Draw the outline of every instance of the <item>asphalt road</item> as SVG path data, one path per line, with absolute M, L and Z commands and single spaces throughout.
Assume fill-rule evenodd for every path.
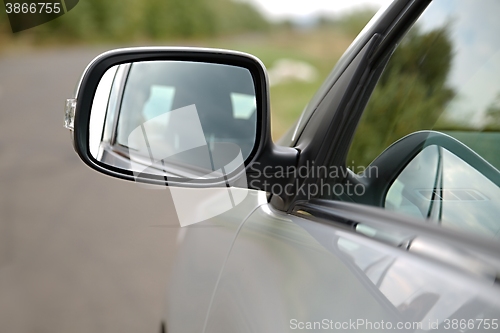
M 66 98 L 71 97 L 76 83 L 87 63 L 104 49 L 79 48 L 0 56 L 0 332 L 42 333 L 71 332 L 158 332 L 168 274 L 176 249 L 178 223 L 168 190 L 148 190 L 134 184 L 104 176 L 83 165 L 72 149 L 69 132 L 63 128 L 63 112 Z

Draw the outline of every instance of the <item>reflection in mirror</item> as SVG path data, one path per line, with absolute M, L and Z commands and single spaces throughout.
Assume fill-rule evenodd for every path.
M 466 275 L 461 275 L 442 266 L 434 267 L 428 263 L 411 257 L 402 256 L 390 248 L 377 245 L 371 242 L 363 242 L 348 235 L 347 237 L 339 237 L 335 244 L 339 252 L 345 254 L 344 261 L 355 265 L 346 266 L 355 271 L 368 290 L 373 290 L 375 295 L 383 295 L 382 306 L 390 304 L 398 315 L 395 320 L 412 324 L 407 331 L 414 332 L 444 332 L 444 323 L 455 318 L 497 318 L 499 306 L 497 290 L 479 287 L 476 281 L 471 279 Z M 473 261 L 482 269 L 490 267 L 477 260 Z M 458 251 L 459 256 L 463 259 L 463 251 Z M 494 278 L 484 277 L 493 283 Z M 464 284 L 471 288 L 463 288 Z M 439 246 L 437 250 L 443 250 Z M 483 285 L 484 281 L 480 280 Z
M 241 168 L 253 149 L 256 141 L 256 119 L 257 107 L 254 83 L 250 71 L 244 68 L 220 64 L 180 61 L 150 61 L 125 64 L 110 68 L 101 79 L 94 98 L 91 114 L 89 134 L 89 147 L 91 155 L 98 161 L 120 168 L 133 171 L 137 175 L 146 173 L 176 178 L 205 179 L 219 178 Z
M 103 136 L 104 122 L 110 97 L 110 92 L 112 88 L 113 80 L 117 72 L 118 66 L 114 66 L 106 71 L 106 72 L 101 79 L 95 94 L 92 106 L 90 123 L 89 142 L 89 146 L 90 152 L 93 157 L 97 156 L 99 150 L 99 146 Z
M 498 219 L 500 215 L 500 190 L 497 185 L 492 182 L 477 170 L 448 150 L 436 145 L 431 145 L 422 150 L 405 168 L 396 179 L 388 191 L 385 202 L 386 209 L 429 220 L 444 226 L 493 237 L 500 237 L 500 223 Z

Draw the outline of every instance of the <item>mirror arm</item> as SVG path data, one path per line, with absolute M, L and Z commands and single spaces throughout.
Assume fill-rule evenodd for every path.
M 249 188 L 252 189 L 265 191 L 281 199 L 277 200 L 283 203 L 276 206 L 276 208 L 282 210 L 295 194 L 296 188 L 294 181 L 296 176 L 295 172 L 299 158 L 299 152 L 296 148 L 279 146 L 268 140 L 266 145 L 262 148 L 262 153 L 247 166 L 247 179 Z

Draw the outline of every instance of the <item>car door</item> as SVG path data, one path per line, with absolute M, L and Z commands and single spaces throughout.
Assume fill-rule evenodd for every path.
M 407 331 L 480 331 L 497 330 L 500 317 L 499 265 L 496 220 L 498 205 L 498 168 L 495 164 L 495 115 L 494 94 L 463 93 L 483 80 L 500 91 L 497 45 L 482 34 L 498 25 L 488 13 L 498 12 L 498 4 L 489 1 L 480 9 L 465 1 L 436 1 L 396 1 L 368 26 L 343 57 L 302 117 L 291 140 L 301 152 L 301 159 L 297 167 L 297 179 L 290 202 L 274 195 L 268 204 L 264 203 L 245 220 L 233 244 L 219 276 L 204 325 L 204 332 L 267 332 L 351 330 L 368 331 L 386 330 Z M 464 97 L 469 106 L 478 101 L 478 96 L 488 96 L 479 109 L 486 109 L 488 135 L 477 138 L 483 132 L 472 126 L 452 127 L 464 113 L 446 111 L 446 107 L 457 107 Z M 475 55 L 475 67 L 465 66 L 464 59 Z M 465 40 L 471 42 L 474 47 L 452 45 Z M 492 46 L 490 50 L 476 49 L 486 44 Z M 484 71 L 485 64 L 492 68 L 488 76 Z M 307 175 L 300 180 L 301 166 Z M 460 100 L 452 89 L 462 92 Z M 442 113 L 452 115 L 443 120 Z M 464 77 L 471 80 L 462 85 Z M 380 136 L 386 140 L 377 144 Z
M 397 0 L 377 14 L 342 57 L 297 124 L 286 147 L 277 145 L 271 140 L 267 75 L 262 63 L 251 55 L 225 50 L 181 48 L 144 48 L 116 50 L 104 53 L 92 61 L 83 74 L 74 98 L 67 100 L 64 125 L 71 130 L 75 149 L 85 164 L 102 173 L 126 180 L 169 187 L 181 227 L 178 239 L 180 249 L 167 292 L 167 303 L 162 330 L 172 332 L 281 332 L 301 330 L 485 331 L 498 330 L 500 269 L 497 220 L 500 182 L 498 159 L 498 93 L 500 85 L 497 2 L 485 0 L 480 7 L 464 0 Z M 127 167 L 101 162 L 89 147 L 95 91 L 110 67 L 125 64 L 140 69 L 136 80 L 128 78 L 121 100 L 132 97 L 130 112 L 120 113 L 119 122 L 124 120 Z M 176 110 L 168 107 L 158 114 L 149 108 L 159 92 L 166 107 L 173 91 Z M 170 168 L 187 165 L 186 176 L 176 177 Z M 100 117 L 98 137 L 105 138 Z M 249 138 L 239 127 L 251 129 Z
M 327 331 L 336 330 L 370 332 L 381 330 L 411 331 L 446 330 L 457 332 L 464 327 L 473 331 L 487 331 L 483 323 L 490 327 L 498 327 L 500 310 L 498 286 L 495 282 L 495 270 L 485 258 L 494 261 L 492 253 L 475 252 L 473 245 L 465 251 L 449 238 L 418 230 L 407 221 L 402 229 L 394 228 L 397 220 L 372 208 L 360 211 L 351 205 L 328 207 L 311 203 L 294 212 L 295 216 L 274 210 L 266 205 L 260 207 L 245 223 L 225 263 L 207 318 L 205 332 L 286 332 L 298 330 Z M 421 249 L 445 252 L 444 258 L 426 252 Z M 357 225 L 353 228 L 344 221 L 348 218 Z M 406 246 L 411 239 L 411 246 Z

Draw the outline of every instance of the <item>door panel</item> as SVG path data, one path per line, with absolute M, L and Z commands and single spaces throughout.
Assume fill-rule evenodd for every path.
M 299 329 L 298 325 L 318 325 L 312 331 L 332 331 L 332 326 L 355 322 L 357 331 L 377 331 L 375 324 L 390 323 L 396 327 L 400 323 L 415 326 L 408 331 L 419 331 L 418 326 L 424 330 L 440 328 L 458 316 L 467 319 L 486 318 L 499 320 L 500 314 L 500 291 L 493 281 L 474 276 L 376 240 L 370 239 L 357 232 L 342 227 L 335 223 L 321 223 L 274 211 L 268 205 L 259 208 L 244 224 L 231 251 L 215 295 L 209 318 L 206 332 L 287 332 Z
M 242 203 L 230 210 L 211 219 L 189 226 L 181 228 L 178 235 L 178 245 L 179 249 L 173 267 L 167 290 L 166 301 L 166 310 L 164 317 L 167 332 L 183 333 L 202 332 L 205 322 L 207 312 L 220 274 L 226 259 L 240 227 L 247 216 L 260 205 L 267 202 L 265 192 L 248 190 L 248 194 Z

